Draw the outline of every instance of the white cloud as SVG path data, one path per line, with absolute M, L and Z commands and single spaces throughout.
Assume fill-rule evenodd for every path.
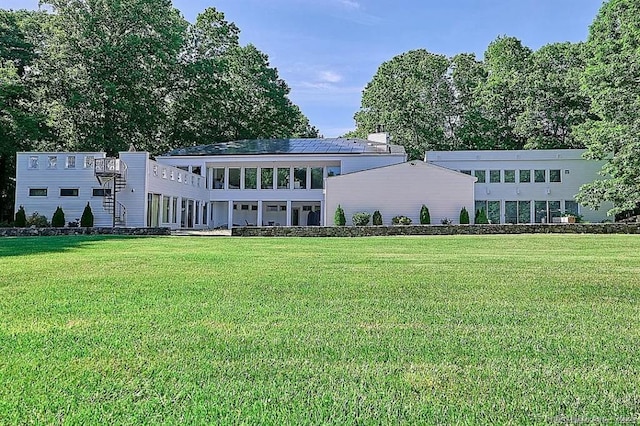
M 361 6 L 360 3 L 354 0 L 340 0 L 340 4 L 345 8 L 354 10 L 356 9 L 360 9 Z
M 321 71 L 318 76 L 318 77 L 321 82 L 332 83 L 338 83 L 343 80 L 343 76 L 338 73 L 334 71 L 328 70 L 324 71 Z

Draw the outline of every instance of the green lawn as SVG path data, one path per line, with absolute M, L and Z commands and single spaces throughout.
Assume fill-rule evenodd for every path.
M 532 235 L 342 239 L 296 239 L 67 237 L 0 239 L 0 424 L 28 423 L 105 424 L 178 423 L 318 424 L 531 423 L 595 421 L 602 423 L 637 422 L 640 416 L 640 236 Z

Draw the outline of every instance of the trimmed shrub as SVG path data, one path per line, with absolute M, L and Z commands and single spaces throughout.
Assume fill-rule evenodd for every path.
M 479 209 L 481 210 L 476 211 L 475 222 L 475 224 L 488 224 L 489 222 L 486 213 L 484 209 Z
M 356 212 L 352 217 L 352 222 L 354 226 L 367 226 L 369 223 L 371 216 L 369 213 L 363 212 Z
M 65 220 L 64 212 L 60 206 L 58 206 L 52 217 L 51 224 L 54 227 L 60 228 L 65 226 L 66 221 Z
M 83 211 L 80 221 L 80 226 L 85 227 L 93 227 L 94 221 L 94 216 L 92 212 L 90 204 L 88 202 Z
M 422 205 L 420 213 L 420 223 L 424 225 L 425 224 L 429 224 L 431 223 L 429 209 L 425 206 L 427 205 Z
M 27 220 L 27 226 L 30 227 L 34 227 L 38 228 L 49 227 L 49 223 L 45 215 L 40 215 L 36 210 Z
M 446 218 L 441 219 L 441 224 L 444 225 L 451 225 L 452 223 L 453 222 L 449 219 L 445 217 Z
M 23 228 L 26 227 L 27 223 L 26 213 L 23 206 L 21 205 L 16 213 L 15 218 L 15 227 L 19 227 Z
M 470 222 L 469 214 L 465 207 L 463 207 L 460 213 L 459 223 L 462 224 L 469 224 Z
M 334 218 L 334 225 L 337 226 L 345 226 L 346 224 L 346 219 L 344 211 L 339 204 L 335 211 Z
M 377 210 L 373 213 L 372 219 L 372 223 L 374 226 L 378 226 L 383 225 L 383 221 L 381 213 Z
M 404 216 L 400 215 L 401 216 L 395 216 L 392 220 L 392 224 L 395 225 L 411 225 L 412 221 L 409 217 Z

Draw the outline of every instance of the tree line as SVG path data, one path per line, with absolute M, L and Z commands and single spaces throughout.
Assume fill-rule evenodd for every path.
M 127 149 L 132 143 L 137 149 L 159 154 L 177 146 L 197 145 L 245 138 L 316 137 L 318 132 L 288 96 L 290 89 L 270 64 L 268 56 L 252 45 L 239 45 L 239 27 L 225 20 L 224 13 L 209 7 L 197 16 L 195 23 L 187 22 L 169 0 L 50 0 L 44 2 L 52 11 L 0 10 L 0 222 L 12 219 L 15 185 L 15 152 L 29 150 L 105 151 L 110 154 Z
M 361 137 L 382 127 L 391 134 L 394 142 L 403 145 L 412 159 L 422 158 L 426 150 L 552 149 L 557 148 L 587 148 L 586 159 L 608 160 L 603 170 L 604 178 L 582 187 L 578 199 L 583 205 L 598 208 L 603 201 L 612 201 L 615 207 L 609 213 L 618 213 L 639 208 L 640 199 L 640 4 L 637 0 L 610 0 L 604 3 L 590 28 L 588 39 L 583 43 L 552 43 L 534 51 L 525 46 L 516 37 L 500 36 L 489 45 L 481 61 L 468 52 L 449 57 L 422 50 L 414 50 L 401 54 L 382 64 L 363 91 L 360 110 L 355 113 L 356 130 L 346 136 Z

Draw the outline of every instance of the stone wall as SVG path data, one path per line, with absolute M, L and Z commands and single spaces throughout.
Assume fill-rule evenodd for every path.
M 640 223 L 607 223 L 603 224 L 532 224 L 472 225 L 421 225 L 399 226 L 331 227 L 241 227 L 233 228 L 232 235 L 250 237 L 257 236 L 270 237 L 354 237 L 377 236 L 416 235 L 484 235 L 507 234 L 547 234 L 552 233 L 575 234 L 640 234 Z
M 171 231 L 169 227 L 149 228 L 131 228 L 89 227 L 87 228 L 79 227 L 73 228 L 0 228 L 0 237 L 44 236 L 80 235 L 120 235 L 143 236 L 148 236 L 171 235 Z

